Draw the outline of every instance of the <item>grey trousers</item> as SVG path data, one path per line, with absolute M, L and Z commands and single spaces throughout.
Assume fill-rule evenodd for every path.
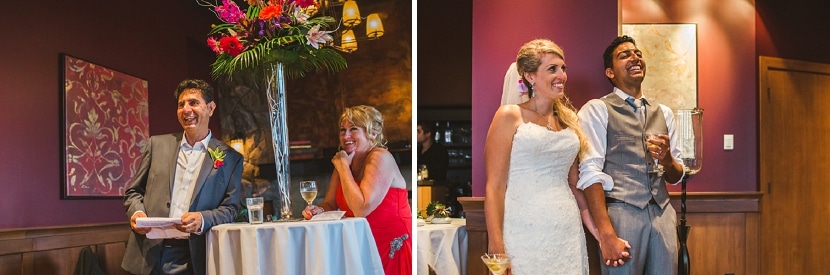
M 607 203 L 607 209 L 611 222 L 618 236 L 629 242 L 632 247 L 630 251 L 632 258 L 619 267 L 610 267 L 602 263 L 602 274 L 607 275 L 653 275 L 662 275 L 677 274 L 678 244 L 676 227 L 677 223 L 676 211 L 669 203 L 664 210 L 656 204 L 648 204 L 644 210 L 626 203 Z

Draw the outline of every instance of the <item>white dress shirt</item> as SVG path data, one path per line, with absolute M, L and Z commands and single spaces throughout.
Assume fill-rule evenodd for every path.
M 197 142 L 192 146 L 187 143 L 186 132 L 184 135 L 181 142 L 176 166 L 175 177 L 172 188 L 169 217 L 177 219 L 189 211 L 190 205 L 198 176 L 207 153 L 208 142 L 213 134 L 209 132 L 207 136 L 202 140 Z M 202 232 L 201 228 L 198 232 Z

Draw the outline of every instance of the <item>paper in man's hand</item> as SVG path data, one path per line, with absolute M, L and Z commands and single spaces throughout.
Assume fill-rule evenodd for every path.
M 146 234 L 146 237 L 150 239 L 184 238 L 189 237 L 189 234 L 178 230 L 175 226 L 177 224 L 181 224 L 181 219 L 179 218 L 146 217 L 141 217 L 136 219 L 136 227 L 143 228 L 151 228 L 150 232 Z

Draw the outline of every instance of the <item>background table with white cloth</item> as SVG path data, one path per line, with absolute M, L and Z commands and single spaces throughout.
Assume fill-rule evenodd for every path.
M 436 274 L 443 275 L 454 275 L 459 274 L 463 275 L 467 273 L 467 259 L 468 241 L 466 227 L 466 220 L 453 218 L 450 224 L 436 224 L 426 223 L 425 225 L 417 227 L 417 251 L 418 255 L 417 262 L 417 274 L 428 274 L 429 268 L 432 268 Z
M 245 223 L 223 224 L 212 228 L 207 239 L 207 274 L 378 274 L 383 275 L 383 268 L 371 230 L 365 218 L 345 218 L 340 220 L 325 221 L 270 222 L 252 225 Z

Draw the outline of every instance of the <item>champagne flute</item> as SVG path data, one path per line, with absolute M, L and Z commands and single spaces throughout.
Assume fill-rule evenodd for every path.
M 500 275 L 504 274 L 510 265 L 510 257 L 506 254 L 496 253 L 498 254 L 484 254 L 481 258 L 484 263 L 488 268 L 492 274 L 496 275 Z
M 317 192 L 316 181 L 301 181 L 300 186 L 300 191 L 303 198 L 307 203 L 307 205 L 311 205 L 317 195 Z
M 651 152 L 649 149 L 648 157 L 653 159 L 654 165 L 649 169 L 649 173 L 653 173 L 658 174 L 658 177 L 663 171 L 663 167 L 659 164 L 659 160 L 658 159 L 654 159 L 652 158 L 650 152 Z M 647 133 L 646 136 L 647 148 L 658 148 L 658 151 L 660 147 L 659 145 L 652 142 L 652 140 L 658 140 L 658 138 L 656 134 L 652 133 Z

